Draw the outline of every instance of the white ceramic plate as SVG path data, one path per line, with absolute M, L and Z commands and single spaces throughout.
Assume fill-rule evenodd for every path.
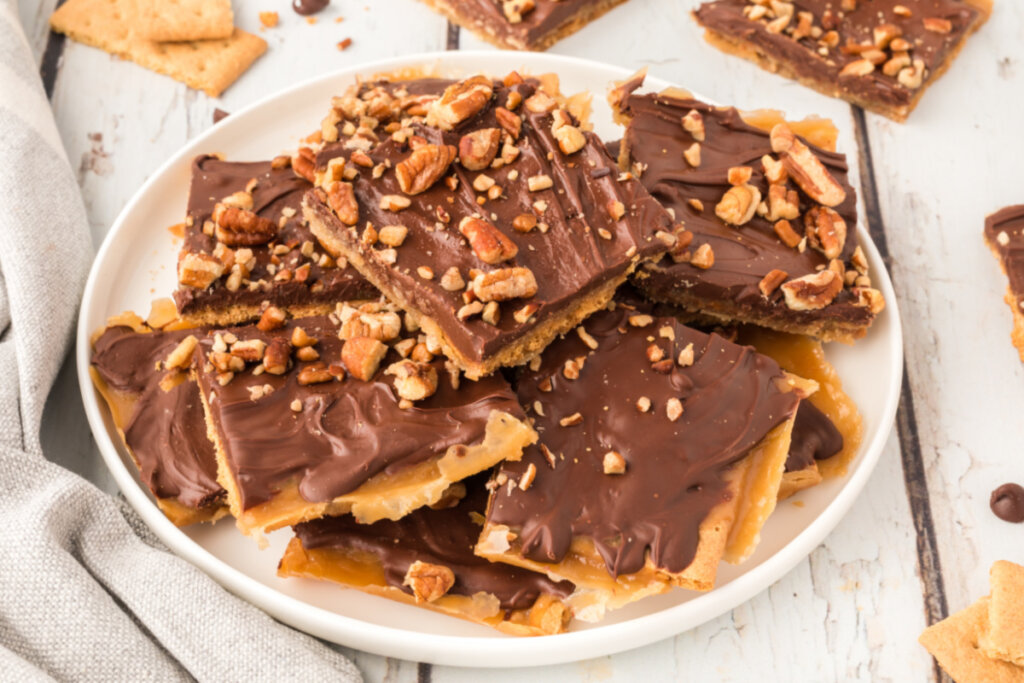
M 587 89 L 595 93 L 593 118 L 596 132 L 610 140 L 621 136 L 602 97 L 611 81 L 629 75 L 626 70 L 584 60 L 544 54 L 451 52 L 404 57 L 318 77 L 254 104 L 192 141 L 157 171 L 134 196 L 113 225 L 96 258 L 83 297 L 77 343 L 79 382 L 90 425 L 106 462 L 128 501 L 166 545 L 229 589 L 284 622 L 327 640 L 383 655 L 446 665 L 493 667 L 551 664 L 605 655 L 651 643 L 709 621 L 764 590 L 806 557 L 841 520 L 873 471 L 893 423 L 902 375 L 902 340 L 895 296 L 877 251 L 864 230 L 859 233 L 871 265 L 874 281 L 889 303 L 867 337 L 852 348 L 832 344 L 827 353 L 863 413 L 867 435 L 848 476 L 822 484 L 801 494 L 804 506 L 782 505 L 770 518 L 756 553 L 740 567 L 722 564 L 716 589 L 704 594 L 679 590 L 632 604 L 595 625 L 577 624 L 567 634 L 537 638 L 511 638 L 484 627 L 322 582 L 276 578 L 275 569 L 291 532 L 275 531 L 264 551 L 238 532 L 230 519 L 182 530 L 172 525 L 160 512 L 125 451 L 87 372 L 90 356 L 89 336 L 111 315 L 130 308 L 145 316 L 152 298 L 169 295 L 174 287 L 178 244 L 167 229 L 184 216 L 191 158 L 201 153 L 220 152 L 232 160 L 261 160 L 295 148 L 298 139 L 317 127 L 332 97 L 361 76 L 413 65 L 435 66 L 442 75 L 464 76 L 482 71 L 498 77 L 515 68 L 532 73 L 557 72 L 566 93 Z M 650 75 L 646 88 L 659 90 L 669 84 Z

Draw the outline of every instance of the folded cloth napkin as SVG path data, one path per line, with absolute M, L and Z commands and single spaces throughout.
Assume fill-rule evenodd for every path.
M 359 681 L 360 673 L 345 657 L 318 641 L 286 627 L 228 593 L 199 570 L 167 551 L 128 508 L 80 477 L 46 460 L 39 440 L 44 403 L 66 351 L 92 252 L 82 199 L 62 145 L 12 0 L 0 0 L 0 345 L 0 680 L 36 679 L 127 681 L 197 679 L 202 681 L 303 680 Z

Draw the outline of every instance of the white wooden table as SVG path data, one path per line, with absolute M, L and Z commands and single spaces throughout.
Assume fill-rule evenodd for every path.
M 1017 0 L 997 0 L 994 18 L 967 46 L 955 66 L 926 96 L 908 124 L 900 125 L 817 94 L 708 47 L 687 14 L 698 0 L 632 0 L 551 50 L 634 68 L 649 66 L 652 73 L 741 108 L 775 107 L 799 118 L 813 113 L 834 119 L 841 131 L 838 147 L 849 155 L 866 223 L 891 268 L 903 314 L 907 366 L 897 425 L 873 478 L 847 517 L 820 547 L 777 584 L 735 610 L 695 630 L 628 653 L 532 671 L 485 671 L 429 666 L 347 650 L 371 681 L 516 681 L 528 675 L 536 681 L 815 680 L 929 681 L 940 676 L 916 638 L 924 627 L 988 592 L 987 569 L 997 558 L 1024 562 L 1024 527 L 999 522 L 987 509 L 990 490 L 1007 481 L 1024 482 L 1024 423 L 1018 411 L 1024 400 L 1024 369 L 1009 341 L 1010 315 L 1001 299 L 1006 283 L 980 237 L 984 215 L 1006 204 L 1024 202 L 1024 5 Z M 279 10 L 282 25 L 262 34 L 270 44 L 269 53 L 219 100 L 48 32 L 47 18 L 59 0 L 18 0 L 19 8 L 88 209 L 93 238 L 97 245 L 129 197 L 182 143 L 211 126 L 214 107 L 232 111 L 309 75 L 377 59 L 422 51 L 488 47 L 413 0 L 336 0 L 312 27 L 290 10 L 288 0 L 241 0 L 235 3 L 239 26 L 256 32 L 258 10 Z M 50 400 L 42 437 L 50 455 L 112 493 L 116 490 L 91 440 L 69 360 Z M 342 53 L 334 45 L 348 36 L 354 44 Z

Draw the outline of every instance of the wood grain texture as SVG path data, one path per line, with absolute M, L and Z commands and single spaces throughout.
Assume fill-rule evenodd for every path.
M 929 680 L 935 678 L 932 660 L 916 643 L 917 634 L 945 607 L 935 603 L 937 576 L 951 611 L 965 606 L 987 590 L 987 567 L 996 559 L 1024 560 L 1020 529 L 997 521 L 987 510 L 988 492 L 1005 481 L 1024 481 L 1024 461 L 1017 453 L 1024 431 L 1017 409 L 1024 394 L 1024 372 L 1009 341 L 1010 316 L 1001 299 L 1006 283 L 980 238 L 983 214 L 1009 203 L 1024 202 L 1024 192 L 1013 160 L 1024 157 L 1019 101 L 1024 91 L 1024 9 L 1016 2 L 997 2 L 993 20 L 966 48 L 956 66 L 928 92 L 908 124 L 901 126 L 820 95 L 709 48 L 687 14 L 697 1 L 630 0 L 551 50 L 634 68 L 648 66 L 653 74 L 741 108 L 775 107 L 796 118 L 814 114 L 832 118 L 840 128 L 839 148 L 851 157 L 851 181 L 878 201 L 862 207 L 878 240 L 886 243 L 904 316 L 908 374 L 921 470 L 907 466 L 909 436 L 890 438 L 876 472 L 849 514 L 823 544 L 778 583 L 730 613 L 687 633 L 620 655 L 542 669 L 495 671 L 423 666 L 345 649 L 370 681 L 451 683 L 482 680 L 595 681 L 760 680 Z M 212 126 L 213 108 L 233 111 L 309 75 L 380 58 L 425 50 L 489 48 L 467 32 L 450 31 L 447 22 L 414 0 L 335 1 L 313 26 L 284 9 L 279 27 L 259 33 L 271 44 L 267 56 L 217 101 L 93 49 L 68 42 L 61 51 L 51 96 L 62 137 L 85 194 L 93 238 L 97 244 L 128 199 L 154 170 L 186 141 Z M 115 489 L 88 436 L 69 362 L 48 402 L 46 445 L 63 463 L 111 492 Z M 19 0 L 18 7 L 37 60 L 42 61 L 48 42 L 46 20 L 56 0 Z M 921 498 L 927 499 L 933 534 L 924 555 L 938 558 L 932 570 L 921 561 Z M 240 27 L 258 33 L 257 5 L 234 3 Z M 857 125 L 870 146 L 870 168 L 857 156 Z M 334 45 L 348 36 L 354 44 L 342 53 Z

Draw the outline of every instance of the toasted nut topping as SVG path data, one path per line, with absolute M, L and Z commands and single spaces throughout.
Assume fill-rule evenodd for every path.
M 696 168 L 700 166 L 701 162 L 701 147 L 700 143 L 695 142 L 687 148 L 683 153 L 684 158 L 690 166 Z
M 426 191 L 436 183 L 447 171 L 457 154 L 455 147 L 448 145 L 441 145 L 425 144 L 412 151 L 409 157 L 398 163 L 395 167 L 395 173 L 401 189 L 405 194 L 416 195 Z
M 366 337 L 386 342 L 396 339 L 400 335 L 402 322 L 400 316 L 394 311 L 370 309 L 366 310 L 347 307 L 342 310 L 341 316 L 342 324 L 338 336 L 343 339 L 348 339 L 356 337 Z
M 410 587 L 417 603 L 424 602 L 433 602 L 445 595 L 455 583 L 454 573 L 448 567 L 432 564 L 417 560 L 410 565 L 403 580 L 403 585 Z
M 753 169 L 748 166 L 741 166 L 739 167 L 730 167 L 727 172 L 727 179 L 729 184 L 735 186 L 739 186 L 747 184 L 752 177 Z
M 178 266 L 178 281 L 183 285 L 200 289 L 204 289 L 219 279 L 224 272 L 225 266 L 221 261 L 207 254 L 200 252 L 188 252 L 181 255 Z
M 489 102 L 493 94 L 493 90 L 491 82 L 486 76 L 478 75 L 448 86 L 440 98 L 431 103 L 426 116 L 426 123 L 447 131 L 481 111 Z
M 931 32 L 942 34 L 949 34 L 952 30 L 952 22 L 947 19 L 936 17 L 923 18 L 922 22 L 925 29 Z
M 843 281 L 831 270 L 826 269 L 819 272 L 791 280 L 781 285 L 787 306 L 791 309 L 799 311 L 808 310 L 817 310 L 823 308 L 832 302 L 842 289 Z
M 258 329 L 265 332 L 274 330 L 283 326 L 287 316 L 283 310 L 275 306 L 269 306 L 263 312 L 260 319 L 257 324 Z
M 583 417 L 580 412 L 576 412 L 566 417 L 561 418 L 559 421 L 560 426 L 566 427 L 580 425 L 583 421 Z
M 528 298 L 533 296 L 537 293 L 538 287 L 533 272 L 527 267 L 512 267 L 477 275 L 472 282 L 472 291 L 482 302 L 499 301 L 504 301 L 517 298 Z
M 763 155 L 761 159 L 764 174 L 770 185 L 783 184 L 788 180 L 788 174 L 783 163 L 774 159 L 769 155 Z
M 619 221 L 625 214 L 625 206 L 621 201 L 613 200 L 608 203 L 607 207 L 609 214 L 613 220 Z
M 302 327 L 297 326 L 292 330 L 291 341 L 292 345 L 300 348 L 312 346 L 316 344 L 318 340 L 308 335 Z
M 538 90 L 524 102 L 525 108 L 532 113 L 549 113 L 553 111 L 558 107 L 557 102 L 543 91 Z
M 774 230 L 777 235 L 788 247 L 795 248 L 800 244 L 802 238 L 796 232 L 788 220 L 779 220 L 774 225 Z
M 593 350 L 597 349 L 599 345 L 597 340 L 591 335 L 587 331 L 581 324 L 576 329 L 577 334 L 583 343 L 589 348 Z
M 513 317 L 517 323 L 524 324 L 529 321 L 539 308 L 539 304 L 529 303 L 518 309 L 514 312 Z M 537 359 L 539 363 L 539 355 Z
M 853 293 L 858 297 L 855 305 L 867 307 L 872 314 L 877 315 L 885 308 L 885 301 L 883 296 L 879 290 L 868 287 L 855 287 Z
M 513 227 L 517 232 L 527 233 L 531 231 L 536 227 L 538 222 L 535 215 L 524 213 L 515 217 L 512 222 Z
M 502 132 L 499 128 L 485 128 L 463 135 L 460 140 L 458 149 L 460 162 L 467 169 L 473 171 L 483 170 L 489 166 L 497 154 L 501 144 Z
M 226 352 L 211 351 L 208 355 L 209 363 L 219 371 L 223 373 L 232 373 L 244 370 L 245 366 L 245 362 L 240 358 L 233 356 Z
M 843 67 L 839 74 L 840 77 L 861 77 L 871 74 L 875 69 L 875 65 L 870 59 L 862 58 L 850 62 Z
M 562 373 L 565 378 L 570 380 L 574 380 L 578 379 L 580 372 L 580 367 L 578 363 L 575 359 L 568 359 L 563 366 Z
M 386 369 L 385 374 L 395 376 L 394 385 L 399 397 L 411 401 L 418 401 L 427 398 L 435 393 L 438 387 L 438 375 L 434 366 L 406 359 L 392 364 Z
M 441 287 L 447 291 L 457 291 L 462 289 L 465 287 L 465 283 L 457 267 L 452 266 L 444 273 L 440 281 Z
M 319 353 L 313 347 L 301 347 L 296 352 L 296 358 L 301 361 L 309 362 L 318 360 L 320 357 Z
M 368 381 L 376 374 L 380 363 L 387 351 L 387 346 L 380 341 L 367 337 L 353 337 L 346 340 L 342 348 L 341 355 L 342 362 L 349 374 L 362 381 Z
M 623 474 L 626 469 L 626 462 L 622 455 L 616 451 L 612 450 L 605 453 L 603 460 L 603 470 L 605 474 Z
M 502 8 L 506 18 L 511 24 L 516 24 L 521 22 L 523 16 L 531 11 L 535 8 L 535 4 L 534 0 L 502 0 Z
M 835 259 L 839 257 L 845 245 L 847 234 L 847 228 L 844 220 L 837 212 L 827 207 L 814 207 L 805 214 L 804 219 L 806 233 L 810 246 L 820 251 L 829 259 Z
M 669 399 L 666 404 L 666 415 L 671 422 L 676 422 L 683 413 L 683 407 L 681 401 L 677 398 L 674 397 Z
M 345 182 L 335 182 L 328 187 L 327 191 L 328 203 L 343 224 L 350 226 L 357 225 L 359 218 L 359 209 L 352 184 Z
M 495 112 L 497 121 L 501 128 L 505 132 L 511 137 L 513 141 L 517 140 L 520 134 L 522 121 L 520 116 L 502 107 L 496 107 Z
M 687 346 L 682 349 L 678 355 L 677 362 L 679 366 L 684 367 L 692 366 L 694 361 L 694 348 L 692 343 L 688 343 Z
M 652 324 L 654 320 L 652 316 L 645 314 L 636 314 L 628 317 L 628 321 L 631 326 L 638 327 L 645 327 Z
M 551 131 L 558 143 L 560 149 L 565 155 L 570 155 L 582 149 L 586 144 L 586 139 L 582 132 L 576 127 L 570 123 L 562 123 L 556 115 Z
M 231 345 L 230 351 L 231 355 L 238 357 L 247 362 L 256 362 L 262 360 L 265 354 L 266 344 L 262 340 L 256 339 L 237 341 Z
M 529 191 L 533 192 L 540 191 L 551 188 L 554 185 L 552 180 L 548 175 L 543 174 L 529 177 L 527 181 Z
M 868 274 L 869 266 L 865 255 L 861 246 L 858 244 L 851 257 L 851 261 L 858 272 L 862 274 Z
M 266 372 L 270 374 L 279 375 L 284 374 L 287 370 L 289 362 L 290 351 L 290 347 L 287 341 L 281 338 L 273 338 L 265 350 L 263 358 L 263 365 Z
M 474 301 L 463 306 L 457 311 L 456 316 L 460 321 L 464 321 L 475 315 L 482 313 L 484 306 L 482 302 L 478 301 Z
M 714 264 L 714 253 L 710 244 L 706 243 L 696 249 L 691 258 L 690 263 L 696 267 L 703 269 L 710 269 Z
M 702 115 L 695 110 L 690 110 L 686 115 L 681 118 L 681 122 L 683 129 L 690 133 L 694 140 L 702 143 L 705 139 L 705 127 Z
M 645 354 L 648 361 L 653 363 L 661 360 L 664 358 L 665 354 L 663 349 L 655 343 L 651 343 L 647 348 Z
M 391 247 L 400 247 L 404 242 L 408 233 L 408 229 L 403 225 L 391 225 L 382 227 L 378 232 L 377 237 L 379 242 Z
M 668 325 L 663 325 L 659 330 L 659 337 L 675 341 L 675 332 L 673 328 Z
M 499 303 L 496 301 L 491 301 L 485 304 L 484 309 L 481 315 L 482 320 L 487 323 L 496 326 L 500 322 L 501 312 Z
M 278 229 L 277 224 L 270 220 L 259 216 L 250 210 L 228 206 L 222 202 L 215 206 L 212 218 L 215 224 L 215 235 L 218 241 L 229 246 L 250 246 L 266 244 L 277 235 Z
M 652 363 L 651 368 L 654 371 L 660 374 L 669 374 L 673 369 L 673 361 L 670 359 L 664 359 Z
M 787 272 L 777 269 L 773 269 L 760 281 L 758 287 L 763 296 L 767 297 L 771 294 L 785 281 L 788 276 Z
M 411 205 L 411 201 L 406 197 L 399 195 L 383 195 L 380 200 L 380 209 L 396 212 L 406 209 Z
M 902 69 L 898 74 L 897 79 L 900 84 L 910 89 L 915 89 L 920 88 L 923 82 L 925 64 L 923 60 L 919 59 L 913 59 L 912 66 Z
M 198 342 L 197 337 L 190 335 L 181 340 L 166 358 L 164 365 L 166 369 L 170 369 L 185 368 L 191 365 L 194 351 Z
M 434 275 L 434 271 L 430 267 L 426 266 L 419 266 L 417 269 L 417 273 L 422 279 L 429 280 L 433 279 Z
M 892 77 L 897 77 L 900 72 L 905 68 L 912 66 L 912 60 L 908 52 L 893 53 L 893 57 L 885 63 L 882 69 L 883 73 Z
M 495 186 L 495 180 L 491 177 L 485 174 L 480 174 L 473 180 L 473 188 L 478 192 L 486 192 Z
M 320 362 L 304 367 L 299 373 L 297 379 L 299 385 L 307 385 L 327 382 L 334 379 L 324 363 Z
M 298 413 L 303 411 L 303 407 L 302 401 L 296 397 L 290 404 L 290 409 L 294 412 Z
M 723 196 L 715 208 L 716 215 L 723 221 L 728 224 L 739 226 L 743 225 L 753 218 L 761 199 L 760 191 L 755 187 L 750 185 L 732 186 Z
M 648 412 L 651 407 L 651 402 L 649 398 L 645 396 L 641 396 L 636 403 L 636 407 L 639 412 L 644 413 Z
M 797 138 L 786 124 L 780 123 L 774 126 L 770 135 L 771 146 L 774 152 L 779 154 L 788 172 L 793 179 L 809 197 L 821 204 L 830 207 L 839 206 L 846 198 L 846 192 L 839 184 L 814 153 L 801 141 Z
M 537 470 L 535 464 L 529 463 L 526 470 L 520 478 L 518 486 L 521 490 L 525 491 L 529 489 L 535 479 Z
M 494 265 L 513 258 L 518 254 L 518 247 L 503 233 L 493 225 L 481 219 L 470 217 L 464 217 L 460 223 L 459 228 L 460 233 L 468 239 L 476 256 L 486 263 Z

